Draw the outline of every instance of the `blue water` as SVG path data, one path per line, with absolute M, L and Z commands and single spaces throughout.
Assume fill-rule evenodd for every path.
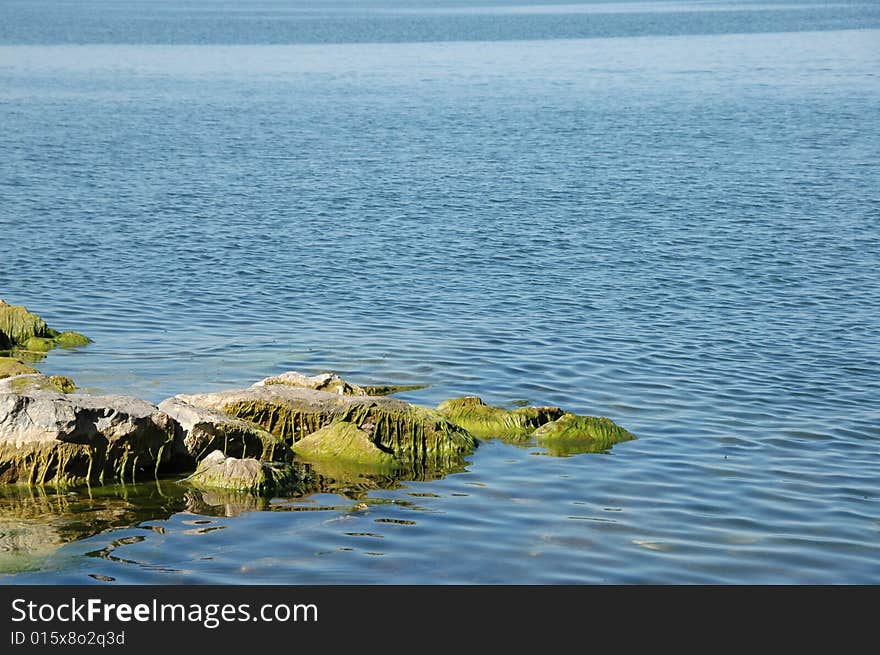
M 161 512 L 122 492 L 104 532 L 54 534 L 61 510 L 0 511 L 5 530 L 51 532 L 7 583 L 144 583 L 879 583 L 880 562 L 880 4 L 863 2 L 623 2 L 523 5 L 497 0 L 477 9 L 464 2 L 194 2 L 0 2 L 0 297 L 39 312 L 55 327 L 84 331 L 96 341 L 85 349 L 50 353 L 40 370 L 71 375 L 86 390 L 133 394 L 157 402 L 170 395 L 243 386 L 276 372 L 333 370 L 359 383 L 390 381 L 431 385 L 402 398 L 429 405 L 460 394 L 478 394 L 492 404 L 557 404 L 575 412 L 610 416 L 640 437 L 604 455 L 549 456 L 542 448 L 489 442 L 469 457 L 466 471 L 351 498 L 328 493 L 252 506 L 187 504 L 166 490 Z M 105 516 L 106 500 L 90 499 L 80 511 Z

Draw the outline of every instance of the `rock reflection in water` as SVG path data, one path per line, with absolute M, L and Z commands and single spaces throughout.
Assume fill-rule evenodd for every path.
M 181 512 L 214 517 L 235 517 L 247 512 L 293 510 L 298 508 L 282 503 L 272 503 L 270 498 L 233 491 L 197 489 L 174 479 L 132 484 L 118 484 L 72 490 L 11 485 L 0 487 L 0 575 L 37 569 L 64 545 L 116 529 L 134 527 L 146 522 L 166 520 Z M 352 500 L 365 500 L 371 491 L 400 488 L 406 481 L 425 481 L 439 479 L 450 473 L 464 470 L 464 460 L 456 460 L 441 468 L 413 464 L 386 470 L 376 470 L 369 467 L 320 463 L 296 463 L 301 470 L 301 484 L 278 498 L 301 500 L 313 494 L 331 493 Z M 101 551 L 89 555 L 103 556 Z
M 129 527 L 148 520 L 163 520 L 185 508 L 182 487 L 170 482 L 152 482 L 132 485 L 121 484 L 71 490 L 12 485 L 0 487 L 0 573 L 12 573 L 38 567 L 40 562 L 65 544 L 117 528 Z

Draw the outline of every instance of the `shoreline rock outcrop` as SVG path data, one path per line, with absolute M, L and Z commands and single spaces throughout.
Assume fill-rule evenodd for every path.
M 11 305 L 0 299 L 0 351 L 21 351 L 33 353 L 45 353 L 56 347 L 68 348 L 82 346 L 92 342 L 84 335 L 71 331 L 59 331 L 49 327 L 40 316 L 27 310 L 24 306 Z
M 175 439 L 172 454 L 177 465 L 182 468 L 191 468 L 209 452 L 219 450 L 228 455 L 235 455 L 243 458 L 254 457 L 261 460 L 272 461 L 287 460 L 291 458 L 290 448 L 280 439 L 255 424 L 215 410 L 195 406 L 175 397 L 159 402 L 158 409 L 172 418 L 175 423 Z
M 63 393 L 49 377 L 29 375 L 5 379 L 0 387 L 0 483 L 75 485 L 114 480 L 134 480 L 140 475 L 154 475 L 160 464 L 170 460 L 175 431 L 172 419 L 144 400 L 125 396 Z
M 369 440 L 379 449 L 389 453 L 399 460 L 420 462 L 429 466 L 470 454 L 477 445 L 475 437 L 465 429 L 451 422 L 435 410 L 407 403 L 393 398 L 342 394 L 283 384 L 258 384 L 250 388 L 193 395 L 180 394 L 176 398 L 189 404 L 222 412 L 258 425 L 293 447 L 296 442 L 337 421 L 352 423 L 370 436 Z

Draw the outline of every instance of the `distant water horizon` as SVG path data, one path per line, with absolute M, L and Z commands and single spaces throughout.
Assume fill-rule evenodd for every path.
M 6 489 L 0 493 L 0 580 L 7 584 L 340 583 L 695 583 L 872 584 L 880 581 L 876 544 L 880 529 L 880 317 L 880 164 L 880 5 L 861 2 L 630 2 L 578 3 L 447 2 L 291 3 L 269 0 L 244 8 L 228 0 L 111 3 L 1 0 L 0 13 L 0 297 L 95 339 L 87 348 L 53 351 L 37 367 L 45 373 L 70 375 L 87 392 L 131 394 L 156 403 L 171 395 L 242 387 L 284 370 L 335 371 L 353 382 L 427 385 L 400 398 L 427 406 L 463 394 L 508 407 L 551 404 L 582 414 L 608 416 L 639 437 L 604 453 L 558 457 L 535 444 L 483 443 L 461 469 L 434 480 L 411 480 L 354 494 L 322 493 L 232 505 L 191 496 L 172 480 L 68 496 Z

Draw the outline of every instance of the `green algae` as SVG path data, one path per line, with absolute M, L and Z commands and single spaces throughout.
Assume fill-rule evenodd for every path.
M 41 317 L 29 311 L 23 306 L 10 305 L 0 300 L 0 330 L 13 345 L 22 344 L 32 337 L 54 338 L 55 336 Z
M 89 338 L 81 334 L 70 331 L 60 332 L 49 327 L 39 315 L 29 311 L 23 306 L 10 305 L 0 300 L 0 350 L 10 350 L 43 354 L 57 346 L 68 348 L 85 345 L 92 342 Z
M 301 439 L 336 421 L 347 421 L 370 433 L 372 442 L 379 448 L 400 458 L 426 463 L 438 462 L 472 452 L 477 442 L 470 433 L 451 422 L 434 410 L 428 408 L 400 403 L 390 406 L 374 402 L 330 404 L 326 403 L 316 405 L 306 402 L 284 401 L 273 402 L 269 399 L 253 399 L 228 403 L 222 408 L 226 413 L 255 423 L 292 446 Z
M 551 454 L 565 455 L 578 453 L 606 451 L 615 444 L 636 439 L 635 435 L 615 423 L 607 417 L 582 416 L 566 413 L 562 417 L 535 430 L 534 436 L 538 442 L 548 448 Z
M 73 380 L 69 376 L 54 375 L 49 377 L 49 380 L 54 387 L 61 393 L 72 393 L 76 391 L 77 387 Z
M 55 340 L 56 345 L 63 348 L 72 348 L 86 345 L 93 342 L 91 339 L 79 333 L 71 331 L 65 331 L 58 335 Z
M 4 391 L 21 394 L 36 391 L 54 391 L 60 393 L 71 393 L 76 390 L 76 386 L 72 379 L 66 376 L 50 376 L 48 377 L 38 373 L 28 373 L 6 378 L 0 385 L 0 392 Z
M 382 468 L 393 467 L 395 460 L 392 454 L 380 448 L 371 440 L 371 436 L 353 423 L 345 421 L 336 421 L 299 440 L 292 448 L 296 454 L 309 460 L 318 460 L 370 465 Z
M 39 373 L 37 370 L 25 364 L 16 358 L 6 357 L 0 357 L 0 379 L 22 375 L 33 374 Z
M 524 407 L 513 410 L 487 405 L 479 397 L 464 397 L 445 401 L 438 406 L 437 411 L 457 425 L 482 438 L 495 438 L 518 439 L 527 437 L 537 428 L 562 416 L 565 412 L 557 407 Z
M 33 336 L 20 343 L 20 348 L 30 352 L 45 353 L 55 347 L 56 343 L 54 339 L 46 337 L 41 337 Z
M 166 446 L 173 443 L 173 432 L 162 432 L 157 429 L 153 434 L 141 436 L 139 440 L 119 440 L 111 443 L 102 438 L 88 444 L 54 440 L 23 442 L 0 441 L 0 484 L 19 484 L 35 486 L 51 485 L 58 486 L 102 485 L 112 481 L 135 481 L 149 477 L 154 477 L 159 470 L 158 463 Z
M 367 396 L 386 396 L 394 394 L 425 389 L 428 385 L 419 384 L 411 385 L 397 385 L 390 384 L 386 385 L 368 385 L 362 387 Z
M 271 494 L 296 487 L 298 479 L 295 467 L 288 464 L 261 462 L 252 458 L 239 459 L 225 456 L 221 451 L 214 451 L 201 461 L 195 471 L 181 481 L 199 488 L 220 489 L 257 494 Z

